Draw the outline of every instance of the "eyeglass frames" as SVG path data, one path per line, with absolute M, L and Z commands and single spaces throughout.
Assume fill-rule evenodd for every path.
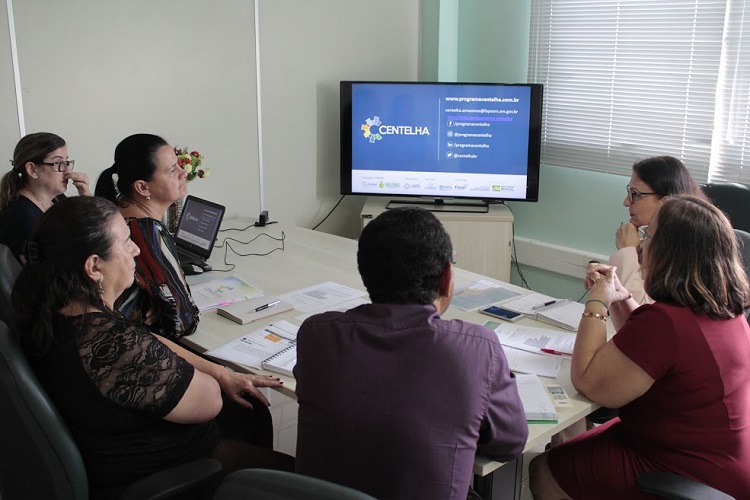
M 54 168 L 58 172 L 64 172 L 69 171 L 74 169 L 75 160 L 61 160 L 63 161 L 58 161 L 50 163 L 51 162 L 40 162 L 36 164 L 50 166 Z
M 646 195 L 655 195 L 658 193 L 652 192 L 642 192 L 632 187 L 628 184 L 626 187 L 627 193 L 631 204 L 634 204 L 639 197 Z

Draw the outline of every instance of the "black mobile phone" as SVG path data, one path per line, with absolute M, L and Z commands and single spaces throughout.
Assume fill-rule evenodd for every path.
M 520 320 L 523 316 L 523 314 L 513 311 L 497 306 L 490 306 L 479 310 L 481 313 L 510 322 L 514 322 Z

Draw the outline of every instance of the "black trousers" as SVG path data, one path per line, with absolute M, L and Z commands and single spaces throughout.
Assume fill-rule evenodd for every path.
M 230 400 L 226 395 L 222 394 L 224 405 L 216 420 L 219 426 L 221 437 L 249 443 L 261 447 L 269 449 L 273 449 L 273 426 L 272 419 L 269 409 L 258 399 L 250 395 L 243 396 L 253 405 L 253 409 L 245 408 Z

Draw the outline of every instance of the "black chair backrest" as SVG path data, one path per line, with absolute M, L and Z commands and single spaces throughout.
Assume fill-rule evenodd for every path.
M 284 471 L 261 469 L 242 469 L 229 474 L 224 480 L 214 494 L 213 500 L 232 500 L 240 498 L 246 498 L 256 500 L 375 500 L 374 497 L 353 489 L 319 479 Z
M 85 467 L 79 451 L 63 421 L 31 369 L 15 336 L 11 334 L 7 325 L 0 321 L 0 498 L 7 500 L 31 498 L 84 500 L 88 498 L 88 487 Z
M 702 186 L 703 190 L 706 195 L 716 206 L 727 214 L 733 227 L 745 231 L 750 232 L 750 187 L 737 183 L 709 183 Z
M 21 269 L 21 265 L 17 260 L 8 246 L 0 244 L 0 320 L 9 325 L 13 325 L 13 317 L 10 299 L 12 287 Z

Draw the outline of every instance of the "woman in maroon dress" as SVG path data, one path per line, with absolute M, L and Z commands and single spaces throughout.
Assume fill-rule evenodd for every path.
M 639 306 L 621 284 L 613 267 L 600 266 L 589 273 L 590 295 L 579 328 L 571 365 L 571 378 L 577 391 L 599 405 L 620 409 L 619 417 L 535 458 L 530 465 L 530 485 L 536 499 L 647 498 L 636 486 L 636 477 L 651 470 L 670 471 L 699 481 L 739 498 L 750 498 L 750 343 L 750 328 L 742 312 L 750 303 L 750 291 L 732 227 L 723 213 L 706 201 L 692 196 L 679 196 L 665 202 L 645 232 L 641 250 L 646 292 L 657 302 Z M 618 331 L 612 340 L 606 341 L 606 323 L 611 305 L 625 311 L 623 324 L 614 323 Z

